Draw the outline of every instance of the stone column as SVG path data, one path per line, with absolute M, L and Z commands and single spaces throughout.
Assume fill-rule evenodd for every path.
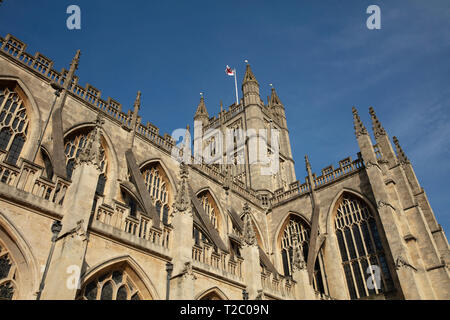
M 77 161 L 73 174 L 72 183 L 67 191 L 63 207 L 62 229 L 59 236 L 56 241 L 53 257 L 49 265 L 48 275 L 45 281 L 45 285 L 41 295 L 41 299 L 46 300 L 75 300 L 79 284 L 79 280 L 84 261 L 88 240 L 87 231 L 90 221 L 98 178 L 101 172 L 100 165 L 100 123 L 99 120 L 95 131 L 87 142 Z
M 196 278 L 192 269 L 192 249 L 194 244 L 194 240 L 192 236 L 193 228 L 193 212 L 188 184 L 188 168 L 183 162 L 180 166 L 180 181 L 178 187 L 178 192 L 175 201 L 172 219 L 172 224 L 174 228 L 171 248 L 173 260 L 173 275 L 170 286 L 171 290 L 169 300 L 191 300 L 195 298 L 194 283 Z
M 381 168 L 378 163 L 371 139 L 357 112 L 356 108 L 353 108 L 353 112 L 355 132 L 360 150 L 366 167 L 366 171 L 377 206 L 380 220 L 384 230 L 379 231 L 385 235 L 387 246 L 384 246 L 385 250 L 389 250 L 396 265 L 397 275 L 393 277 L 398 279 L 401 288 L 400 289 L 405 299 L 422 299 L 424 298 L 417 281 L 416 276 L 416 270 L 409 262 L 411 259 L 399 225 L 398 224 L 395 210 L 392 204 L 392 200 L 387 192 Z M 386 258 L 390 260 L 389 252 L 386 252 Z M 399 264 L 400 260 L 405 262 Z
M 307 269 L 302 250 L 299 246 L 298 242 L 295 238 L 294 242 L 292 268 L 292 279 L 296 282 L 295 295 L 297 300 L 315 300 L 316 298 L 313 287 L 311 286 Z
M 244 219 L 243 242 L 243 246 L 241 252 L 241 254 L 244 260 L 243 265 L 243 277 L 247 287 L 247 291 L 249 295 L 249 299 L 252 300 L 256 299 L 262 291 L 260 260 L 259 251 L 257 243 L 256 236 L 250 216 L 250 208 L 247 202 L 244 206 Z

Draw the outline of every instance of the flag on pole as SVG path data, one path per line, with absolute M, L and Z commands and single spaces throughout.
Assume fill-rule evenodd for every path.
M 226 71 L 225 69 L 226 74 L 230 76 L 234 76 L 235 74 L 234 70 L 233 70 L 227 65 L 226 67 Z
M 235 81 L 236 105 L 239 105 L 239 99 L 237 85 L 237 76 L 236 69 L 231 69 L 227 64 L 225 72 L 229 76 L 234 76 Z

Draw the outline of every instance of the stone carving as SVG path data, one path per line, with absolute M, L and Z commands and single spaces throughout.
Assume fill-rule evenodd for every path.
M 378 202 L 377 209 L 379 209 L 385 207 L 389 207 L 393 209 L 395 212 L 396 210 L 396 208 L 389 203 L 385 202 L 381 200 Z
M 402 268 L 408 267 L 414 270 L 415 271 L 417 271 L 417 269 L 413 266 L 401 255 L 399 255 L 396 260 L 395 266 L 397 270 L 401 269 Z
M 180 163 L 180 181 L 178 187 L 178 191 L 175 199 L 174 208 L 179 212 L 184 212 L 189 208 L 190 200 L 188 184 L 187 182 L 189 174 L 188 168 L 186 164 L 184 163 Z
M 368 135 L 368 132 L 361 120 L 355 107 L 353 107 L 352 110 L 354 119 L 354 123 L 355 133 L 357 137 L 361 136 L 362 135 Z
M 365 165 L 366 168 L 368 169 L 372 167 L 377 167 L 380 171 L 382 170 L 378 163 L 373 161 L 368 161 Z
M 99 113 L 96 121 L 96 125 L 92 133 L 88 135 L 87 140 L 85 146 L 82 150 L 76 162 L 76 166 L 84 163 L 91 164 L 95 165 L 101 171 L 102 152 L 101 147 L 101 131 L 104 121 Z
M 378 138 L 387 134 L 385 130 L 382 126 L 377 117 L 373 108 L 374 107 L 370 107 L 369 110 L 372 120 L 373 130 L 375 138 Z
M 257 291 L 257 295 L 255 299 L 256 300 L 263 300 L 265 299 L 264 292 L 263 290 L 259 290 Z
M 191 280 L 196 280 L 197 278 L 193 272 L 193 267 L 191 262 L 185 262 L 183 272 L 183 277 L 190 277 L 193 279 Z
M 293 272 L 297 270 L 302 270 L 306 268 L 306 264 L 304 258 L 303 253 L 301 249 L 297 239 L 295 239 L 293 245 L 293 257 L 292 266 Z
M 243 208 L 244 216 L 244 222 L 243 239 L 244 243 L 250 246 L 256 245 L 256 236 L 251 219 L 250 214 L 250 208 L 248 204 L 249 203 L 245 203 Z

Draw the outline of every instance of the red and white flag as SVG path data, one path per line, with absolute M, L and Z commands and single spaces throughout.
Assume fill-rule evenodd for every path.
M 225 73 L 226 71 L 226 74 L 230 76 L 234 76 L 235 75 L 234 70 L 232 70 L 227 64 L 226 68 Z

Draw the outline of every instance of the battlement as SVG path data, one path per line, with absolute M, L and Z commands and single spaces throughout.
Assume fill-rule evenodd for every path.
M 333 165 L 326 167 L 321 170 L 321 175 L 317 177 L 316 173 L 313 173 L 313 183 L 315 189 L 323 187 L 330 184 L 340 178 L 347 176 L 364 168 L 364 163 L 361 157 L 360 153 L 358 153 L 358 159 L 352 160 L 351 156 L 339 161 L 339 167 L 335 169 Z M 297 180 L 289 185 L 289 189 L 286 191 L 279 189 L 275 191 L 274 196 L 270 201 L 273 206 L 299 195 L 310 193 L 310 188 L 307 182 L 302 183 Z
M 64 82 L 68 71 L 64 68 L 59 72 L 53 69 L 54 63 L 51 59 L 36 51 L 34 56 L 26 52 L 27 45 L 26 44 L 10 34 L 7 34 L 5 38 L 0 37 L 0 52 L 12 57 L 16 61 L 42 76 L 50 82 L 54 82 L 61 86 Z M 69 88 L 69 92 L 82 100 L 89 105 L 97 109 L 109 117 L 118 121 L 124 126 L 130 127 L 132 114 L 130 109 L 127 114 L 122 111 L 122 104 L 109 96 L 105 101 L 101 96 L 101 90 L 88 83 L 83 87 L 78 84 L 79 77 L 74 76 L 74 80 Z M 170 153 L 173 147 L 175 147 L 175 143 L 170 134 L 159 135 L 159 128 L 149 122 L 145 125 L 138 123 L 136 130 L 137 134 L 149 140 Z

